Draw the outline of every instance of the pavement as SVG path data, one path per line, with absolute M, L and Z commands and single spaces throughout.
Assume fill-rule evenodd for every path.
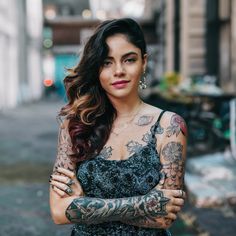
M 50 100 L 27 104 L 20 106 L 15 109 L 0 111 L 0 236 L 61 236 L 70 235 L 70 230 L 71 226 L 61 226 L 55 225 L 51 219 L 49 207 L 49 188 L 48 181 L 55 158 L 56 153 L 58 125 L 55 118 L 60 107 L 63 103 L 57 100 Z
M 0 236 L 60 236 L 70 235 L 71 225 L 55 225 L 52 221 L 49 208 L 48 181 L 56 155 L 58 125 L 56 121 L 56 115 L 64 101 L 54 98 L 47 100 L 43 100 L 29 104 L 25 104 L 14 109 L 0 111 Z M 188 202 L 185 206 L 179 218 L 174 224 L 171 230 L 174 236 L 234 236 L 236 231 L 235 205 L 230 205 L 232 202 L 226 204 L 208 207 L 204 207 L 196 204 L 192 199 L 197 199 L 190 196 Z M 191 186 L 193 182 L 189 181 L 187 185 Z M 193 195 L 192 189 L 189 193 Z
M 223 152 L 218 152 L 201 156 L 196 156 L 193 158 L 189 158 L 186 164 L 185 182 L 188 194 L 188 204 L 186 204 L 182 217 L 185 222 L 191 222 L 192 225 L 195 225 L 199 232 L 203 232 L 207 235 L 217 236 L 232 235 L 232 236 L 236 235 L 236 167 L 236 161 L 232 156 L 230 151 L 227 150 Z

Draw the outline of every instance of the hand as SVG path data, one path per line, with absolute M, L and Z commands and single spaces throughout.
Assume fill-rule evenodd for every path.
M 79 182 L 74 172 L 64 168 L 59 167 L 55 169 L 58 173 L 59 174 L 54 174 L 50 176 L 50 181 L 49 181 L 52 188 L 60 197 L 75 196 L 79 197 L 84 196 L 84 193 L 80 183 Z
M 156 211 L 158 211 L 160 216 L 161 214 L 166 216 L 164 217 L 167 218 L 171 220 L 175 220 L 177 218 L 177 214 L 182 208 L 184 204 L 184 201 L 186 197 L 186 193 L 182 190 L 163 189 L 165 179 L 163 175 L 157 186 L 148 193 L 148 196 L 152 198 L 154 197 L 156 199 L 164 201 L 160 204 L 157 204 L 157 208 Z

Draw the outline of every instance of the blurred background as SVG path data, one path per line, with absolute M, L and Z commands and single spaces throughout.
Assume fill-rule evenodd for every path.
M 58 126 L 56 116 L 60 108 L 66 101 L 63 80 L 67 68 L 73 67 L 78 63 L 84 43 L 91 34 L 95 26 L 102 20 L 123 17 L 131 17 L 137 20 L 143 29 L 148 46 L 149 59 L 147 73 L 148 88 L 141 91 L 142 98 L 150 104 L 176 112 L 185 118 L 189 130 L 186 171 L 186 189 L 188 193 L 188 201 L 171 230 L 174 236 L 211 236 L 235 235 L 236 227 L 236 60 L 236 0 L 81 0 L 0 0 L 0 203 L 0 236 L 37 236 L 70 235 L 70 226 L 55 226 L 51 220 L 48 201 L 48 181 L 56 155 Z

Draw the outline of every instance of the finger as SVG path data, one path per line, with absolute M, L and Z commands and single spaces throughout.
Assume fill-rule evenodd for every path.
M 182 198 L 184 198 L 186 195 L 184 191 L 182 190 L 168 190 L 171 191 L 171 195 L 175 197 Z
M 181 209 L 181 207 L 176 205 L 169 205 L 167 206 L 166 207 L 166 212 L 168 213 L 172 213 L 177 214 Z
M 178 213 L 181 209 L 181 207 L 179 206 L 173 206 L 171 212 L 174 213 Z
M 66 193 L 55 186 L 52 185 L 52 187 L 53 191 L 57 193 L 60 197 L 64 197 L 68 195 L 67 193 L 66 195 Z
M 73 193 L 73 190 L 69 187 L 68 186 L 65 190 L 65 191 L 70 197 Z
M 66 176 L 72 179 L 76 176 L 75 175 L 74 171 L 69 170 L 64 168 L 59 167 L 55 169 L 58 171 L 56 172 L 58 172 L 65 175 Z
M 54 180 L 51 180 L 50 184 L 56 187 L 65 192 L 65 190 L 69 187 L 65 184 Z
M 180 198 L 174 198 L 172 201 L 173 205 L 180 206 L 181 208 L 184 204 L 184 199 Z
M 156 187 L 158 189 L 163 189 L 165 180 L 165 174 L 164 173 L 160 173 L 160 178 L 159 182 Z
M 177 218 L 177 214 L 173 213 L 168 213 L 165 217 L 172 220 L 176 220 Z
M 66 176 L 53 174 L 53 175 L 50 176 L 52 180 L 58 181 L 66 184 L 66 182 L 67 182 L 69 178 L 67 177 Z
M 73 184 L 75 182 L 69 178 L 62 175 L 51 175 L 51 179 L 54 180 L 58 181 L 65 184 L 69 186 Z
M 71 196 L 73 194 L 73 190 L 68 186 L 59 182 L 55 181 L 52 180 L 50 183 L 51 185 L 56 187 L 67 194 L 67 195 Z
M 179 190 L 180 194 L 180 197 L 184 199 L 186 198 L 186 194 L 185 191 L 181 190 Z

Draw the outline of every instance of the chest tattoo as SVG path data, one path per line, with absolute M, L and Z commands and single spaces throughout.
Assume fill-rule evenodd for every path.
M 130 140 L 132 141 L 129 141 L 126 145 L 127 149 L 130 154 L 132 153 L 136 153 L 140 151 L 140 150 L 143 146 L 139 143 L 136 141 Z
M 150 116 L 145 115 L 141 116 L 138 120 L 136 124 L 140 126 L 144 126 L 150 124 L 153 120 L 153 116 Z
M 113 149 L 110 145 L 109 147 L 104 147 L 100 153 L 100 157 L 101 156 L 103 157 L 101 158 L 108 159 L 111 157 Z

